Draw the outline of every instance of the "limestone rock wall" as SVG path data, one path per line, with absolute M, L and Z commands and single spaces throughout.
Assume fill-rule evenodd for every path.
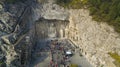
M 119 53 L 120 53 L 120 36 L 114 31 L 113 27 L 101 22 L 101 23 L 94 21 L 93 21 L 91 16 L 89 16 L 89 11 L 84 9 L 81 9 L 77 10 L 70 10 L 70 16 L 69 20 L 70 22 L 65 30 L 65 35 L 66 33 L 65 37 L 68 38 L 74 42 L 77 46 L 81 48 L 81 51 L 83 54 L 94 67 L 101 67 L 99 66 L 108 67 L 115 67 L 115 65 L 113 63 L 114 60 L 108 55 L 108 52 L 114 52 L 112 51 Z
M 38 40 L 42 39 L 53 38 L 59 38 L 64 37 L 65 34 L 61 32 L 64 32 L 64 30 L 69 22 L 68 21 L 56 20 L 55 20 L 41 19 L 36 22 L 36 27 L 35 25 L 36 29 L 36 36 Z

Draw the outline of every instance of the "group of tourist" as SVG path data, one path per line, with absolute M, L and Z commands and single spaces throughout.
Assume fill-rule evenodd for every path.
M 67 62 L 68 58 L 69 59 L 67 55 L 66 57 L 66 55 L 65 51 L 66 53 L 65 49 L 64 44 L 58 42 L 58 40 L 53 40 L 52 42 L 51 40 L 50 47 L 50 51 L 51 57 L 50 66 L 48 67 L 60 67 L 62 65 L 64 67 L 69 67 L 66 62 Z

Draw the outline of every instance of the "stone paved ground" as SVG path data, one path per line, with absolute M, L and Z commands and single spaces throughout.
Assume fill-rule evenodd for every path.
M 44 54 L 42 56 L 38 56 L 37 60 L 33 61 L 31 62 L 33 62 L 30 67 L 50 67 L 50 63 L 52 56 L 49 50 L 48 49 L 46 53 L 45 51 L 41 52 Z M 92 67 L 90 63 L 88 62 L 84 56 L 79 56 L 79 51 L 78 53 L 77 49 L 73 56 L 68 59 L 71 61 L 66 63 L 72 64 L 76 64 L 80 67 Z M 58 62 L 59 64 L 57 64 L 61 67 L 63 67 L 63 65 L 61 65 L 60 62 L 63 57 L 62 53 L 63 55 L 63 52 L 61 52 L 58 50 L 54 50 L 55 52 L 53 55 L 53 60 L 56 62 L 54 63 Z M 62 40 L 62 45 L 65 47 L 67 47 L 67 43 L 66 45 L 67 42 L 63 42 Z M 65 40 L 64 39 L 64 41 L 65 41 Z M 69 47 L 68 46 L 68 48 L 69 48 Z M 58 58 L 58 56 L 59 56 L 59 57 Z
M 80 65 L 78 66 L 81 67 L 93 67 L 87 60 L 84 56 L 80 56 L 78 51 L 76 54 L 75 52 L 75 54 L 71 59 L 71 63 L 76 64 Z

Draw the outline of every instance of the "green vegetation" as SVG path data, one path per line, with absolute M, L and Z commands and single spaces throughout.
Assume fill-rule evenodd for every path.
M 120 33 L 120 0 L 56 0 L 56 3 L 66 8 L 78 9 L 82 7 L 86 7 L 90 10 L 90 14 L 93 18 L 94 20 L 99 21 L 107 22 L 108 24 L 114 26 L 115 30 L 116 31 Z
M 19 1 L 24 2 L 27 0 L 6 0 L 4 1 L 8 3 L 12 3 L 21 2 Z
M 120 67 L 120 56 L 116 53 L 109 53 L 111 52 L 107 53 L 114 59 L 115 59 L 114 65 L 115 63 L 116 67 Z
M 6 0 L 6 2 L 10 3 L 14 3 L 18 0 Z
M 109 25 L 113 25 L 116 31 L 120 33 L 120 0 L 89 0 L 88 2 L 90 11 L 90 15 L 94 17 L 92 18 L 97 21 L 104 21 L 108 23 Z
M 77 9 L 82 8 L 87 2 L 87 0 L 81 1 L 83 0 L 56 0 L 56 3 L 66 8 L 70 8 Z
M 0 61 L 0 67 L 6 67 L 6 64 L 2 61 Z
M 4 62 L 0 61 L 0 65 Z
M 70 67 L 77 67 L 79 66 L 75 64 L 71 64 Z

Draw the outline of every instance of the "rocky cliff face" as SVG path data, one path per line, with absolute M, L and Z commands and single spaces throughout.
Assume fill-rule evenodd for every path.
M 42 39 L 40 40 L 44 39 L 51 38 L 60 38 L 65 36 L 60 33 L 63 32 L 69 22 L 68 21 L 56 20 L 49 20 L 45 19 L 41 20 L 43 19 L 39 20 L 36 22 L 36 33 L 37 31 L 36 35 L 38 40 Z
M 51 35 L 45 34 L 48 36 L 53 36 L 53 33 L 62 27 L 64 27 L 64 25 L 67 18 L 68 20 L 68 12 L 66 12 L 63 8 L 59 8 L 59 6 L 55 4 L 53 4 L 52 0 L 48 1 L 37 0 L 26 0 L 28 1 L 20 2 L 20 1 L 15 3 L 9 4 L 11 3 L 2 2 L 2 4 L 0 4 L 0 46 L 1 44 L 0 48 L 1 52 L 0 57 L 0 63 L 1 61 L 0 67 L 27 67 L 29 64 L 33 47 L 35 45 L 36 39 L 36 33 L 41 33 L 42 30 L 46 29 L 48 29 L 50 27 L 51 27 L 52 30 L 51 31 L 47 30 L 45 31 L 49 31 L 44 33 L 51 33 Z M 40 24 L 34 22 L 38 19 L 43 21 L 40 21 Z M 59 26 L 58 24 L 62 25 L 61 26 L 57 28 L 53 27 L 56 25 Z M 46 28 L 44 26 L 50 25 L 49 24 L 54 26 L 49 26 Z M 43 39 L 40 37 L 43 36 L 38 34 L 40 39 Z M 42 24 L 46 23 L 46 25 L 42 26 Z M 36 31 L 36 27 L 40 29 L 41 30 L 37 29 Z M 51 24 L 55 22 L 56 22 L 55 24 Z M 61 22 L 57 24 L 56 23 L 58 22 Z M 43 26 L 45 28 L 44 29 L 42 28 Z M 62 21 L 63 23 L 63 24 L 61 23 Z M 41 20 L 44 19 L 46 20 Z M 49 22 L 50 19 L 50 24 Z M 56 37 L 56 34 L 55 35 Z
M 62 35 L 61 34 L 64 30 L 66 26 L 69 22 L 68 20 L 69 18 L 69 14 L 68 10 L 64 9 L 65 8 L 58 6 L 60 5 L 55 4 L 55 1 L 53 0 L 47 0 L 49 1 L 44 0 L 46 1 L 38 0 L 38 2 L 40 5 L 39 4 L 39 9 L 37 9 L 37 12 L 40 16 L 39 20 L 36 21 L 36 27 L 35 25 L 36 29 L 37 37 L 38 39 L 42 39 L 53 38 L 58 37 L 59 38 L 64 36 Z
M 22 2 L 19 2 L 12 4 L 4 2 L 1 1 L 0 8 L 0 54 L 1 52 L 0 57 L 0 67 L 21 67 L 21 60 L 22 62 L 21 58 L 23 58 L 23 54 L 21 53 L 25 52 L 29 52 L 26 54 L 24 54 L 25 59 L 23 60 L 28 60 L 28 58 L 27 58 L 30 54 L 31 53 L 33 40 L 34 30 L 29 30 L 34 27 L 30 25 L 33 25 L 34 24 L 33 22 L 35 21 L 34 16 L 34 10 L 36 5 L 33 5 L 36 3 L 32 0 L 28 1 Z M 27 47 L 30 47 L 28 50 Z M 22 64 L 26 64 L 28 63 L 24 63 Z
M 91 16 L 89 16 L 89 11 L 85 9 L 73 10 L 66 10 L 63 8 L 54 3 L 54 0 L 48 0 L 50 1 L 44 0 L 38 0 L 36 1 L 32 0 L 28 0 L 23 3 L 24 2 L 19 2 L 14 4 L 10 4 L 2 3 L 2 5 L 0 1 L 0 63 L 1 67 L 5 67 L 4 66 L 6 63 L 7 67 L 21 67 L 21 65 L 23 65 L 22 67 L 24 67 L 24 65 L 29 65 L 31 54 L 34 44 L 36 41 L 36 39 L 42 39 L 52 37 L 64 37 L 69 39 L 78 46 L 83 54 L 93 66 L 98 67 L 102 66 L 107 67 L 115 67 L 115 65 L 113 63 L 114 59 L 111 58 L 108 54 L 108 52 L 115 52 L 119 54 L 120 54 L 120 36 L 116 33 L 112 27 L 104 23 L 98 23 L 95 21 L 93 21 Z
M 77 10 L 70 10 L 70 17 L 69 19 L 70 23 L 66 29 L 65 28 L 66 38 L 68 38 L 74 42 L 81 50 L 81 52 L 82 52 L 85 57 L 86 55 L 86 57 L 90 63 L 96 67 L 102 67 L 100 66 L 107 67 L 115 67 L 115 65 L 113 63 L 114 59 L 111 58 L 108 54 L 108 52 L 115 52 L 119 54 L 120 56 L 120 36 L 116 33 L 112 27 L 113 26 L 110 26 L 106 24 L 101 22 L 101 24 L 99 21 L 99 23 L 95 21 L 93 21 L 91 16 L 89 16 L 89 11 L 85 9 L 81 9 Z

